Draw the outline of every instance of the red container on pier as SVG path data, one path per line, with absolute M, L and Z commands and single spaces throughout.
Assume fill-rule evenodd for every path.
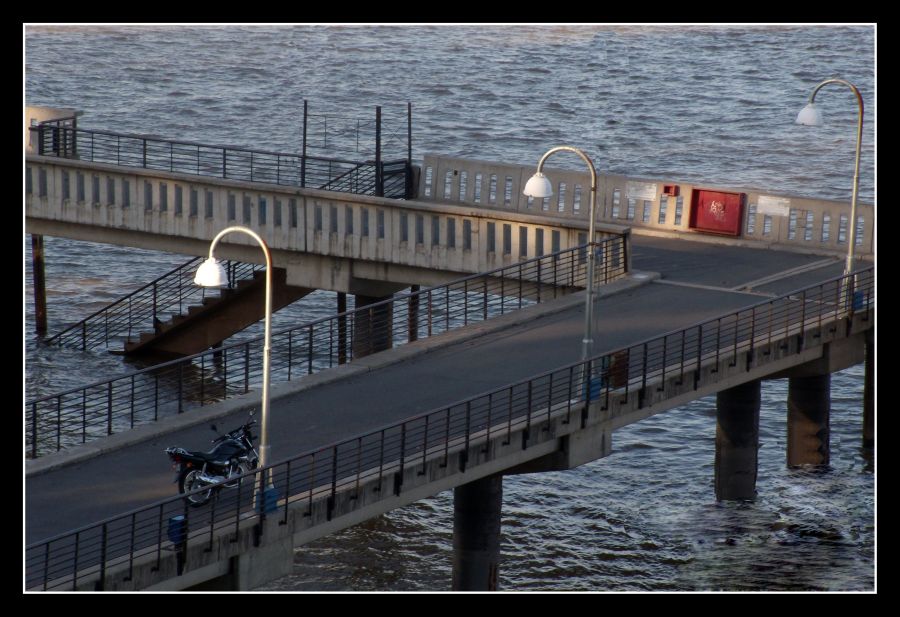
M 741 193 L 730 193 L 710 190 L 694 189 L 692 196 L 692 203 L 690 219 L 690 228 L 706 232 L 735 236 L 739 236 L 741 232 L 745 194 Z

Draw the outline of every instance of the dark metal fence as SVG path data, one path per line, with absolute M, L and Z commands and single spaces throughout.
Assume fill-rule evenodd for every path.
M 345 363 L 357 357 L 461 327 L 583 288 L 587 253 L 586 245 L 416 292 L 277 332 L 272 335 L 270 376 L 273 384 Z M 26 402 L 26 453 L 33 458 L 73 444 L 85 442 L 244 393 L 262 383 L 263 338 L 222 347 L 107 380 Z M 597 257 L 596 282 L 603 284 L 624 275 L 626 270 L 625 237 L 620 235 L 596 244 Z
M 201 303 L 210 294 L 210 290 L 194 284 L 193 279 L 199 262 L 202 258 L 196 257 L 131 293 L 119 299 L 59 333 L 45 340 L 45 344 L 84 350 L 110 346 L 110 342 L 118 343 L 144 332 L 152 332 L 156 323 L 163 322 L 176 315 L 181 315 L 188 306 Z M 258 265 L 227 261 L 225 266 L 228 277 L 227 289 L 233 289 L 240 280 L 251 279 L 254 272 L 263 267 Z M 215 291 L 214 296 L 221 292 Z
M 183 142 L 145 136 L 81 129 L 53 124 L 42 124 L 29 129 L 37 133 L 38 153 L 45 156 L 71 157 L 93 162 L 179 173 L 246 181 L 343 191 L 402 199 L 409 198 L 407 174 L 412 172 L 407 160 L 367 162 Z M 355 177 L 355 181 L 339 182 L 338 177 Z M 395 180 L 402 175 L 403 183 Z
M 677 374 L 684 383 L 694 379 L 702 363 L 737 358 L 740 352 L 770 349 L 773 342 L 780 343 L 797 336 L 797 350 L 809 345 L 827 329 L 841 327 L 845 318 L 857 311 L 870 319 L 874 308 L 874 272 L 871 268 L 857 273 L 854 291 L 847 294 L 847 277 L 841 277 L 609 353 L 548 372 L 335 444 L 282 461 L 242 477 L 238 489 L 221 492 L 221 498 L 207 508 L 190 510 L 178 496 L 26 547 L 26 589 L 76 589 L 80 580 L 101 580 L 107 568 L 133 565 L 136 558 L 161 557 L 163 549 L 186 551 L 188 544 L 208 544 L 211 550 L 216 533 L 237 528 L 248 519 L 264 516 L 288 517 L 289 507 L 307 507 L 324 498 L 333 500 L 340 490 L 354 490 L 367 481 L 383 482 L 382 498 L 402 494 L 402 469 L 451 449 L 452 440 L 467 446 L 469 436 L 486 432 L 489 439 L 512 436 L 513 426 L 529 435 L 531 428 L 547 420 L 553 408 L 569 415 L 585 410 L 586 395 L 608 407 L 613 397 L 638 395 L 638 406 L 643 406 L 642 392 Z M 277 511 L 263 516 L 254 511 L 254 489 L 262 472 L 268 472 L 282 499 Z M 184 516 L 184 526 L 175 539 L 168 538 L 167 526 L 171 517 Z M 590 391 L 584 376 L 591 375 Z M 526 449 L 530 443 L 526 437 L 521 446 Z

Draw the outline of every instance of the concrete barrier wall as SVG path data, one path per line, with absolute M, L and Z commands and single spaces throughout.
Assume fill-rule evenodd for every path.
M 635 229 L 706 236 L 711 234 L 691 228 L 691 208 L 695 192 L 702 189 L 746 194 L 738 239 L 787 248 L 829 253 L 846 253 L 849 230 L 850 203 L 782 195 L 755 189 L 718 187 L 671 180 L 637 178 L 598 173 L 598 220 L 631 226 Z M 590 175 L 587 171 L 579 172 L 544 169 L 554 185 L 554 197 L 536 201 L 522 194 L 522 189 L 537 167 L 513 165 L 425 154 L 419 185 L 419 199 L 443 203 L 460 203 L 487 209 L 573 219 L 586 220 L 589 211 Z M 857 255 L 864 256 L 874 254 L 874 205 L 857 204 Z M 665 195 L 665 187 L 673 187 L 677 195 Z
M 586 243 L 588 222 L 567 217 L 536 216 L 528 213 L 498 212 L 460 205 L 390 199 L 136 169 L 52 157 L 28 156 L 26 160 L 26 222 L 43 221 L 77 224 L 82 230 L 78 238 L 127 244 L 128 239 L 110 239 L 113 234 L 124 231 L 141 233 L 147 249 L 157 239 L 161 250 L 172 250 L 178 239 L 210 241 L 218 231 L 230 225 L 245 225 L 259 232 L 275 251 L 307 252 L 323 256 L 388 263 L 465 274 L 483 272 Z M 599 226 L 597 239 L 626 233 L 629 228 L 617 225 Z M 206 252 L 201 244 L 184 242 L 183 252 L 197 254 Z M 244 243 L 243 239 L 229 237 L 229 242 Z M 62 233 L 66 226 L 56 225 L 57 233 Z M 97 237 L 85 237 L 87 228 Z

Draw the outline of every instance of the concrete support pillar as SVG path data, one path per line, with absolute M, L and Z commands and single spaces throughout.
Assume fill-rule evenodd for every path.
M 758 461 L 760 394 L 760 380 L 756 380 L 717 393 L 717 415 L 715 477 L 716 499 L 721 500 L 750 500 L 755 498 Z
M 502 496 L 502 474 L 497 474 L 454 488 L 454 521 L 452 590 L 457 591 L 497 591 L 499 561 Z
M 874 450 L 874 422 L 875 418 L 874 399 L 874 388 L 875 368 L 874 351 L 875 345 L 874 332 L 874 328 L 867 332 L 865 360 L 864 402 L 863 407 L 863 448 L 870 451 Z
M 787 430 L 787 466 L 814 465 L 828 465 L 830 461 L 830 374 L 802 377 L 793 377 L 789 379 Z
M 344 364 L 347 362 L 347 338 L 346 317 L 338 317 L 338 364 Z M 343 292 L 337 292 L 337 311 L 338 315 L 344 314 L 347 310 L 347 301 L 346 303 L 347 294 Z
M 42 235 L 31 234 L 32 247 L 33 279 L 36 333 L 40 335 L 46 335 L 47 329 L 46 295 L 44 257 L 44 244 Z
M 391 299 L 392 296 L 377 297 L 355 294 L 355 306 L 353 336 L 353 357 L 358 358 L 392 348 L 392 305 L 388 303 L 372 308 L 366 308 L 372 304 Z

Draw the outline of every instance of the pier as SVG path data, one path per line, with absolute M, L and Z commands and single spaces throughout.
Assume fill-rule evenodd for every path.
M 314 347 L 300 345 L 305 330 L 287 336 L 285 344 L 299 353 L 272 389 L 272 461 L 268 468 L 280 497 L 272 510 L 254 507 L 254 487 L 261 469 L 205 509 L 188 508 L 174 492 L 161 449 L 172 444 L 206 443 L 209 422 L 231 425 L 259 405 L 256 351 L 198 351 L 192 347 L 175 354 L 178 394 L 155 421 L 124 422 L 116 404 L 130 387 L 111 381 L 26 404 L 26 589 L 250 589 L 289 572 L 294 548 L 441 491 L 454 489 L 454 589 L 496 589 L 504 475 L 566 470 L 609 455 L 615 448 L 614 430 L 714 393 L 717 399 L 714 491 L 721 501 L 755 499 L 760 381 L 790 378 L 787 465 L 827 465 L 829 374 L 865 362 L 867 377 L 874 371 L 874 207 L 863 205 L 849 239 L 849 205 L 761 191 L 674 181 L 602 176 L 596 237 L 588 239 L 586 174 L 553 170 L 556 197 L 541 203 L 521 195 L 530 167 L 426 155 L 414 193 L 402 199 L 92 161 L 78 128 L 58 128 L 57 151 L 26 155 L 26 231 L 202 256 L 212 235 L 230 223 L 246 224 L 265 236 L 286 286 L 356 294 L 356 309 L 336 316 L 329 330 L 338 342 L 328 367 L 311 360 Z M 205 353 L 244 358 L 243 391 L 207 399 Z M 595 278 L 597 298 L 594 355 L 579 358 L 588 250 L 601 264 Z M 82 443 L 66 446 L 59 437 L 63 412 L 84 420 Z M 223 256 L 240 263 L 259 263 L 259 254 L 247 243 L 224 244 Z M 729 228 L 712 229 L 713 202 L 737 209 Z M 857 243 L 859 260 L 852 276 L 841 274 L 848 240 Z M 187 384 L 205 388 L 199 405 L 185 394 Z M 201 362 L 200 377 L 184 381 L 185 368 Z M 860 405 L 875 422 L 871 395 Z M 435 304 L 437 296 L 457 296 L 456 304 Z M 184 528 L 172 533 L 171 520 L 183 516 Z M 462 323 L 449 327 L 449 314 L 457 310 Z M 198 346 L 210 347 L 219 342 L 207 339 Z

